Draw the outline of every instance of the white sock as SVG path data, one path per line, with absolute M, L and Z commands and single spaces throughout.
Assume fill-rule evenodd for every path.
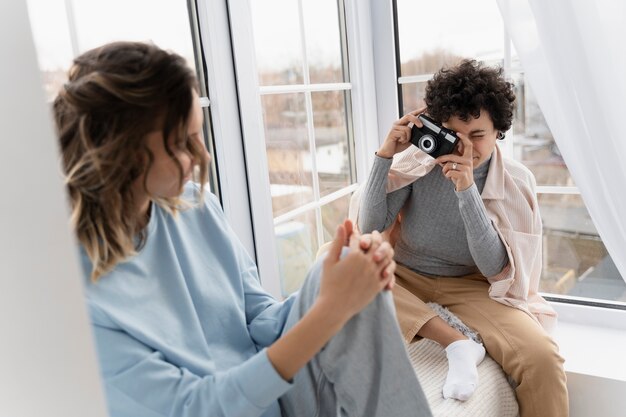
M 443 398 L 452 398 L 463 401 L 468 400 L 473 393 L 478 383 L 478 378 L 477 367 L 482 361 L 485 355 L 485 350 L 482 344 L 479 344 L 470 339 L 466 340 L 462 340 L 451 343 L 445 350 L 447 355 L 449 368 L 446 380 L 443 387 Z

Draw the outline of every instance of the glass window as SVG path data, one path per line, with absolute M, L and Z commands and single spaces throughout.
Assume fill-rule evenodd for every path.
M 430 75 L 445 66 L 451 66 L 466 58 L 471 58 L 491 63 L 501 63 L 504 56 L 503 23 L 496 3 L 489 0 L 482 0 L 471 2 L 460 0 L 448 0 L 426 3 L 407 0 L 396 0 L 397 11 L 396 20 L 397 25 L 401 91 L 400 110 L 405 114 L 423 105 L 424 90 L 426 82 Z
M 425 94 L 426 82 L 417 82 L 413 83 L 402 84 L 402 102 L 403 108 L 402 114 L 406 114 L 421 107 L 425 106 L 424 98 Z
M 347 125 L 349 119 L 346 115 L 350 112 L 349 105 L 349 95 L 344 91 L 331 91 L 327 92 L 315 92 L 311 94 L 312 100 L 314 132 L 316 144 L 316 167 L 321 197 L 350 185 L 352 183 L 350 153 L 351 146 L 350 141 L 350 130 Z
M 517 104 L 515 111 L 513 129 L 513 156 L 532 171 L 541 190 L 541 186 L 555 187 L 551 193 L 539 193 L 538 197 L 544 229 L 544 243 L 542 279 L 540 285 L 540 290 L 547 293 L 616 301 L 626 301 L 626 284 L 617 270 L 600 237 L 581 197 L 578 193 L 569 193 L 559 192 L 559 187 L 576 187 L 563 158 L 523 73 L 516 73 L 511 76 L 516 88 Z
M 27 0 L 30 21 L 47 99 L 51 102 L 67 80 L 67 73 L 72 63 L 74 56 L 92 48 L 114 41 L 132 41 L 151 42 L 164 49 L 175 52 L 184 57 L 191 68 L 196 68 L 189 14 L 186 3 L 174 2 L 167 0 L 136 0 L 132 1 L 118 0 L 103 1 L 99 0 Z M 210 124 L 210 113 L 205 111 L 204 137 L 209 151 L 213 151 Z M 211 190 L 218 191 L 215 165 L 211 164 L 209 171 Z
M 187 59 L 191 67 L 195 67 L 193 47 L 186 5 L 164 0 L 138 0 L 134 1 L 114 0 L 109 1 L 91 0 L 74 1 L 70 0 L 27 0 L 31 24 L 48 99 L 52 100 L 66 79 L 67 72 L 75 55 L 108 42 L 119 40 L 142 41 L 150 41 L 163 48 L 175 51 Z
M 401 67 L 401 76 L 406 76 L 433 73 L 444 65 L 453 64 L 461 58 L 473 58 L 486 61 L 502 59 L 504 51 L 503 34 L 503 22 L 496 2 L 489 0 L 444 0 L 433 2 L 419 2 L 412 0 L 396 0 L 399 50 Z
M 348 212 L 351 194 L 346 195 L 346 196 L 339 198 L 328 204 L 322 206 L 323 234 L 323 238 L 325 242 L 331 242 L 334 238 L 337 225 L 341 224 L 348 216 Z
M 67 72 L 74 56 L 72 48 L 72 43 L 65 5 L 65 0 L 28 0 L 27 3 L 32 31 L 47 100 L 52 101 L 63 84 L 67 79 Z
M 315 255 L 319 246 L 317 240 L 317 217 L 314 209 L 290 220 L 280 223 L 275 227 L 276 241 L 278 248 L 279 271 L 282 277 L 281 284 L 282 295 L 286 296 L 299 289 L 307 274 L 310 266 L 314 260 Z
M 589 215 L 581 196 L 576 194 L 539 194 L 539 201 L 544 229 L 543 269 L 540 290 L 549 293 L 605 300 L 626 302 L 626 285 L 605 247 Z
M 331 239 L 335 228 L 347 215 L 347 198 L 356 180 L 352 123 L 351 92 L 345 43 L 346 36 L 342 0 L 268 0 L 251 2 L 251 12 L 264 124 L 272 206 L 280 264 L 281 286 L 285 295 L 298 288 L 320 245 L 329 238 L 327 230 L 332 230 Z M 294 238 L 299 244 L 286 244 Z
M 272 94 L 262 96 L 262 101 L 265 129 L 266 147 L 270 180 L 273 210 L 275 217 L 314 200 L 310 158 L 311 151 L 307 123 L 304 93 L 296 94 Z
M 467 2 L 460 0 L 449 0 L 425 3 L 408 0 L 396 0 L 400 72 L 398 82 L 401 87 L 400 107 L 404 114 L 423 105 L 426 84 L 431 75 L 443 66 L 453 64 L 464 58 L 472 58 L 483 61 L 489 65 L 510 62 L 510 72 L 505 75 L 514 82 L 517 99 L 512 129 L 504 143 L 511 155 L 530 169 L 537 179 L 540 208 L 544 225 L 543 272 L 540 288 L 542 292 L 601 300 L 626 301 L 626 285 L 609 256 L 596 230 L 536 100 L 524 76 L 515 48 L 507 48 L 510 56 L 505 56 L 504 44 L 508 41 L 496 2 L 485 0 Z
M 572 178 L 538 104 L 523 74 L 514 74 L 511 79 L 515 85 L 516 100 L 515 119 L 513 127 L 513 143 L 514 157 L 526 165 L 535 175 L 538 185 L 557 186 L 575 186 Z
M 304 82 L 303 73 L 304 60 L 303 53 L 303 47 L 300 34 L 301 30 L 299 7 L 299 1 L 287 0 L 250 1 L 257 63 L 260 85 L 302 84 Z
M 72 4 L 79 50 L 84 51 L 108 42 L 119 40 L 144 41 L 153 43 L 164 49 L 175 51 L 187 59 L 190 66 L 194 67 L 194 55 L 190 29 L 188 10 L 185 3 L 166 0 L 106 0 L 72 0 Z
M 302 2 L 307 58 L 311 83 L 332 83 L 349 81 L 343 77 L 348 68 L 344 66 L 341 30 L 337 0 L 303 0 Z

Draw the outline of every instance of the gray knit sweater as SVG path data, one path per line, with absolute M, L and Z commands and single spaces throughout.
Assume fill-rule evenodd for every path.
M 508 259 L 505 247 L 488 217 L 480 195 L 484 187 L 489 167 L 489 160 L 474 170 L 474 184 L 464 191 L 456 192 L 453 182 L 443 176 L 441 167 L 437 165 L 427 175 L 392 193 L 386 194 L 387 176 L 393 160 L 376 156 L 373 167 L 363 193 L 358 220 L 359 229 L 365 234 L 374 230 L 383 231 L 392 225 L 400 210 L 404 207 L 400 237 L 395 246 L 395 261 L 422 274 L 433 276 L 461 276 L 479 271 L 486 276 L 496 275 L 507 265 Z

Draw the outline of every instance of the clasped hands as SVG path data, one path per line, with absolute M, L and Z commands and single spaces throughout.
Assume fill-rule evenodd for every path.
M 349 219 L 337 227 L 336 235 L 324 260 L 319 296 L 320 301 L 325 303 L 328 308 L 336 310 L 340 317 L 347 320 L 367 306 L 381 291 L 393 288 L 395 281 L 394 275 L 396 264 L 393 259 L 394 251 L 389 242 L 384 241 L 380 233 L 375 231 L 370 234 L 361 235 L 354 227 Z M 350 249 L 342 255 L 345 245 Z
M 395 282 L 395 273 L 396 264 L 393 259 L 394 255 L 394 249 L 388 241 L 384 240 L 381 233 L 377 231 L 366 234 L 362 234 L 355 229 L 353 224 L 350 220 L 346 219 L 343 224 L 346 231 L 347 238 L 344 244 L 354 250 L 359 250 L 365 254 L 370 253 L 373 259 L 381 269 L 380 279 L 388 281 L 384 289 L 391 290 Z

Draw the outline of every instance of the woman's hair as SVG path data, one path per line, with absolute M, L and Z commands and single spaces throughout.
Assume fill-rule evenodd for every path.
M 457 66 L 442 69 L 427 83 L 425 101 L 428 108 L 428 114 L 435 120 L 441 123 L 448 121 L 450 117 L 455 116 L 466 122 L 472 117 L 479 118 L 481 109 L 486 110 L 491 117 L 495 129 L 503 133 L 509 130 L 512 121 L 515 97 L 512 83 L 506 81 L 502 76 L 502 68 L 487 67 L 473 60 L 463 60 Z
M 150 195 L 146 187 L 146 175 L 153 162 L 154 156 L 147 147 L 145 138 L 148 133 L 158 129 L 162 131 L 165 150 L 178 165 L 181 185 L 183 181 L 183 168 L 168 143 L 169 137 L 186 138 L 189 119 L 193 103 L 193 90 L 197 91 L 197 82 L 194 74 L 182 57 L 149 44 L 128 42 L 115 42 L 89 51 L 76 58 L 69 72 L 69 79 L 54 101 L 54 115 L 61 148 L 63 166 L 72 209 L 72 223 L 78 239 L 92 262 L 91 279 L 95 280 L 143 247 L 147 237 L 145 217 L 137 213 L 133 191 L 133 183 L 143 176 L 143 188 Z M 197 141 L 186 139 L 187 149 L 198 169 L 194 179 L 201 184 L 207 183 L 208 160 Z M 184 205 L 179 198 L 153 198 L 159 205 L 174 214 Z

